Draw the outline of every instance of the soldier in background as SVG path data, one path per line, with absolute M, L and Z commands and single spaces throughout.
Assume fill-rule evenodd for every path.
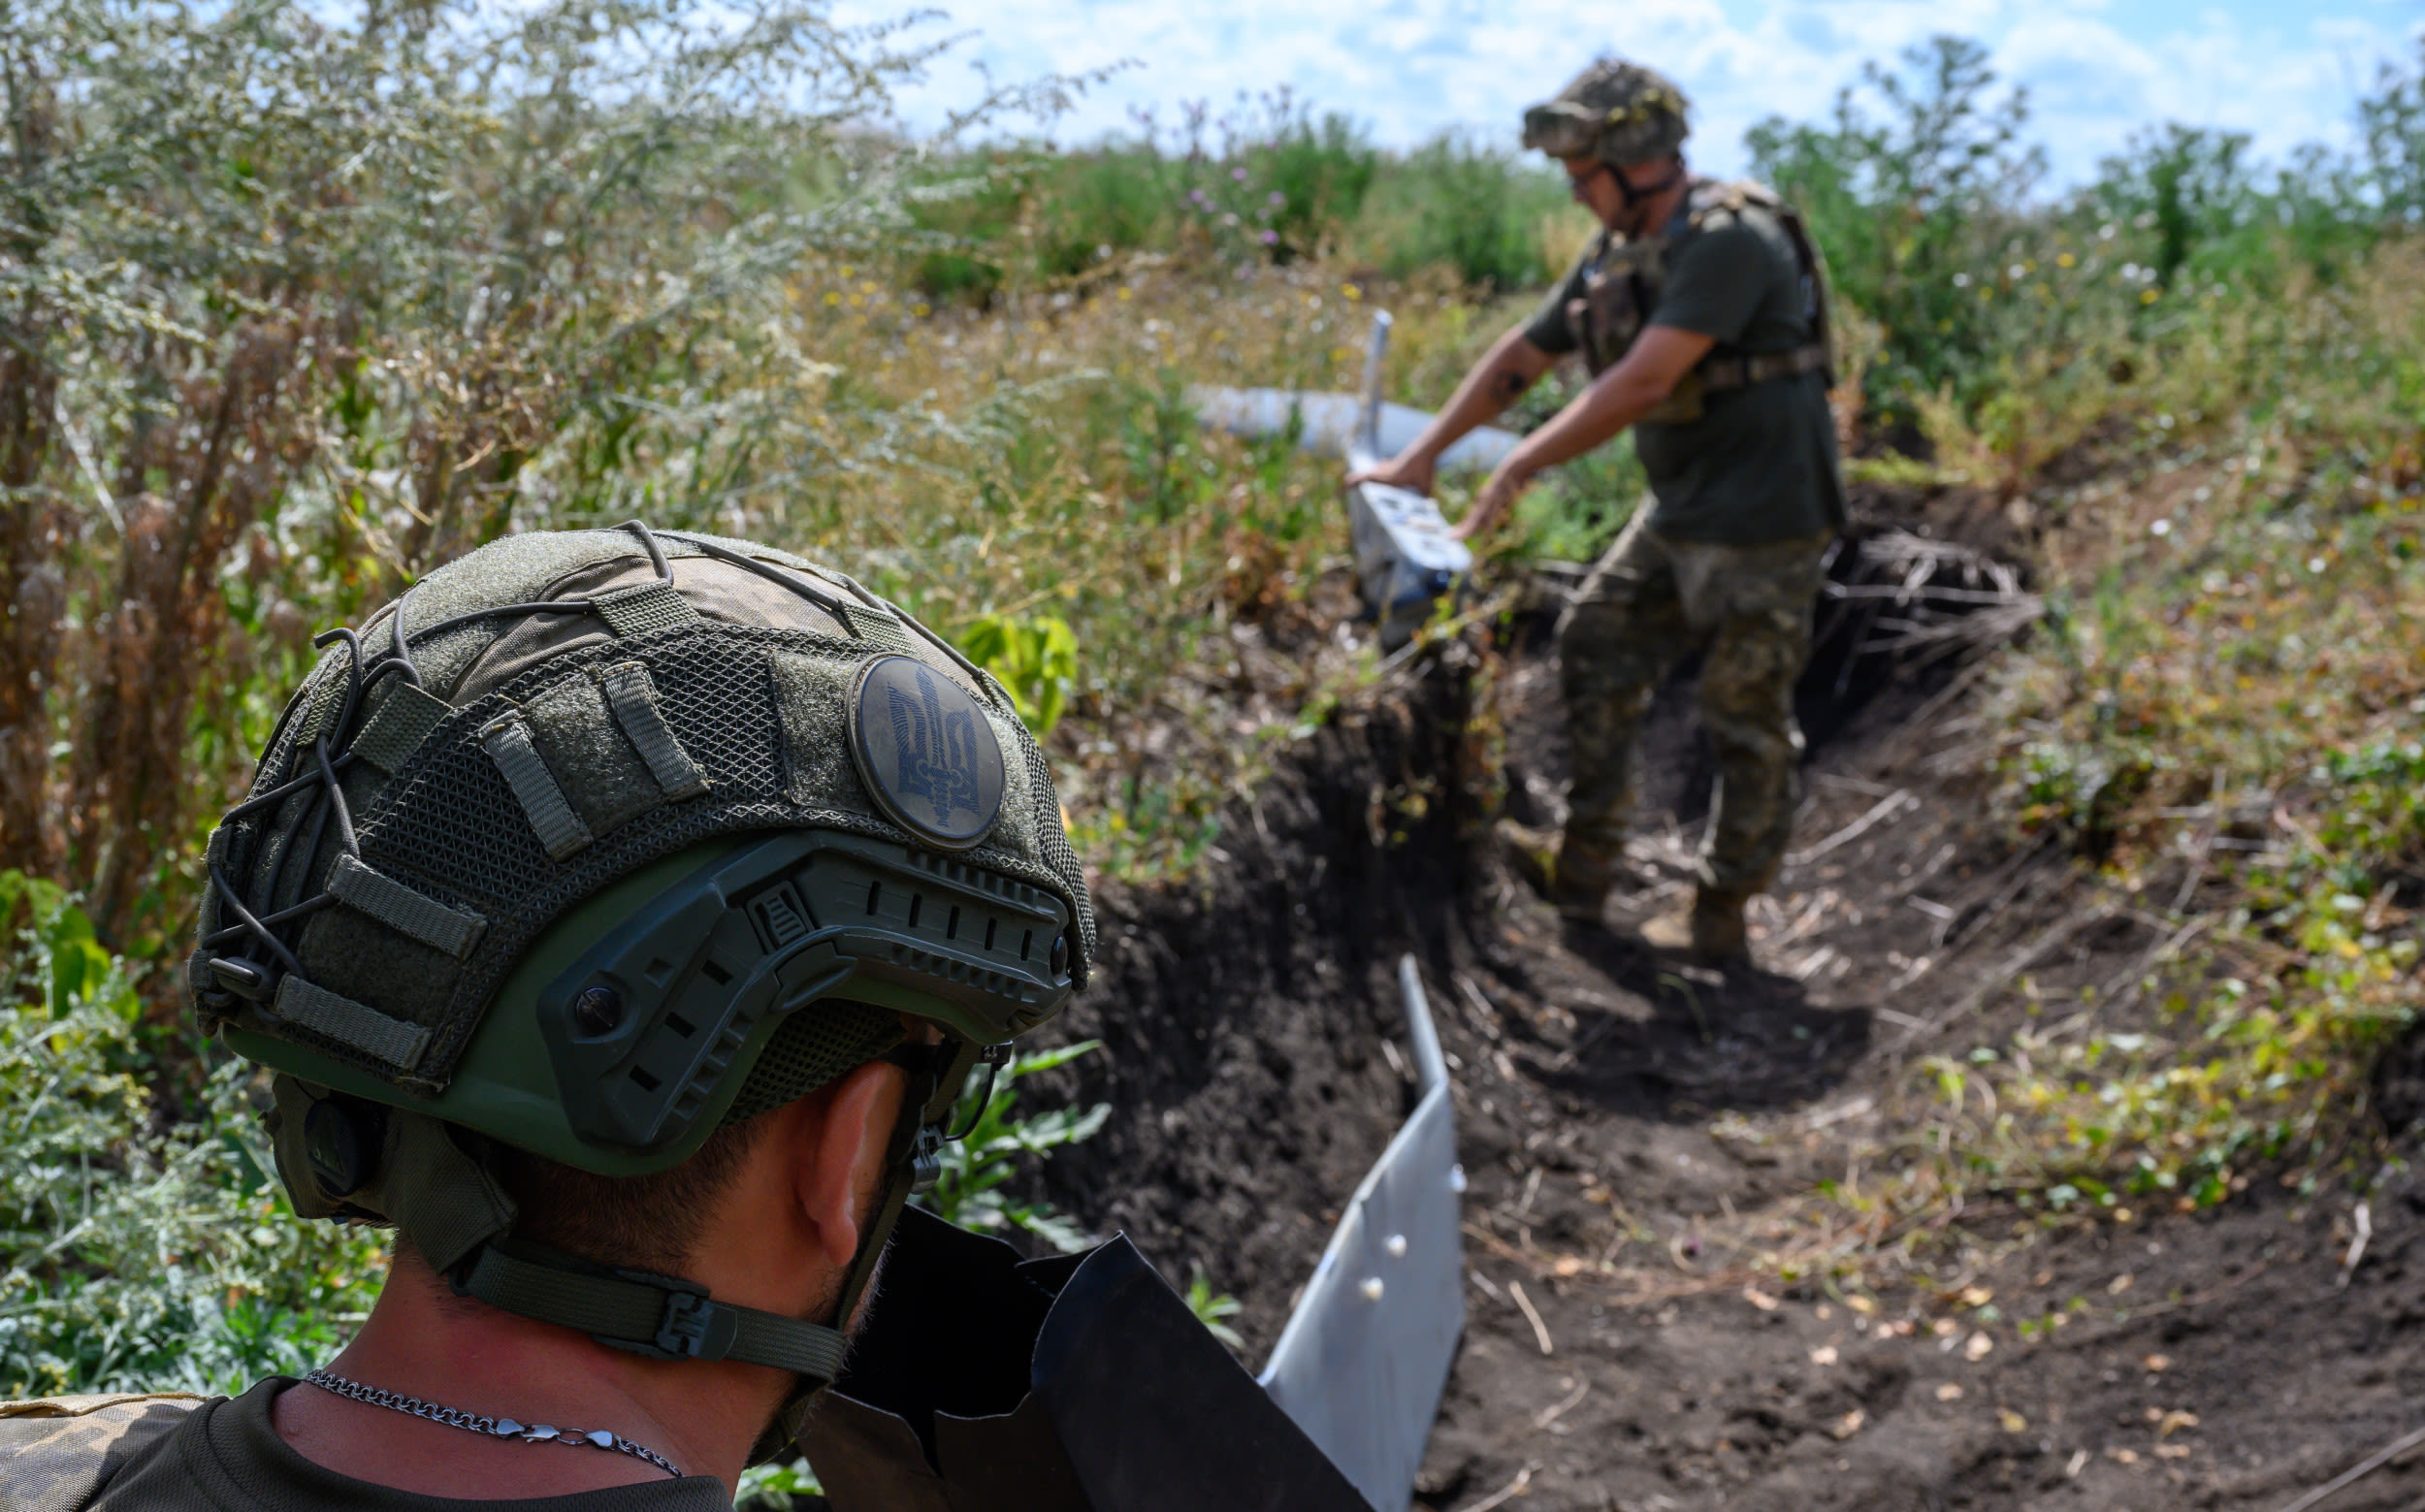
M 1559 627 L 1573 772 L 1566 826 L 1547 880 L 1552 899 L 1568 918 L 1597 923 L 1621 869 L 1636 732 L 1660 682 L 1686 652 L 1703 652 L 1698 706 L 1716 751 L 1721 780 L 1691 907 L 1643 927 L 1649 944 L 1719 960 L 1746 958 L 1745 904 L 1774 881 L 1798 803 L 1801 736 L 1792 713 L 1792 689 L 1809 655 L 1812 613 L 1827 547 L 1846 522 L 1844 493 L 1827 393 L 1830 380 L 1826 296 L 1820 264 L 1795 214 L 1765 188 L 1693 177 L 1686 170 L 1687 102 L 1672 82 L 1635 64 L 1602 59 L 1525 116 L 1524 143 L 1556 158 L 1604 228 L 1528 323 L 1505 334 L 1470 371 L 1447 405 L 1402 455 L 1357 478 L 1430 492 L 1436 460 L 1450 444 L 1516 401 L 1561 355 L 1580 351 L 1593 376 L 1590 387 L 1504 459 L 1456 531 L 1465 539 L 1491 530 L 1538 471 L 1583 455 L 1633 427 L 1655 503 L 1634 517 L 1589 576 Z

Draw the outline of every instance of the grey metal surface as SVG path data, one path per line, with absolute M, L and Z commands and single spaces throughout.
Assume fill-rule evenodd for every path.
M 1471 565 L 1471 552 L 1452 535 L 1434 499 L 1406 489 L 1365 483 L 1345 490 L 1353 549 L 1363 599 L 1377 622 L 1379 647 L 1387 654 L 1405 645 L 1430 617 L 1436 600 L 1451 593 Z M 1382 396 L 1386 353 L 1394 321 L 1388 311 L 1375 311 L 1367 350 L 1361 418 L 1347 456 L 1351 469 L 1374 466 L 1399 448 L 1382 445 L 1387 406 Z
M 1465 1181 L 1456 1160 L 1451 1087 L 1415 964 L 1407 955 L 1399 974 L 1422 1098 L 1353 1196 L 1259 1379 L 1275 1399 L 1379 1512 L 1406 1509 L 1465 1318 L 1459 1204 Z
M 1379 623 L 1379 643 L 1384 653 L 1396 650 L 1429 620 L 1437 599 L 1453 592 L 1473 562 L 1469 548 L 1451 536 L 1436 503 L 1428 497 L 1399 488 L 1365 482 L 1346 491 L 1351 541 L 1363 599 Z M 1361 454 L 1351 454 L 1351 465 L 1361 465 Z
M 1428 1006 L 1417 964 L 1411 953 L 1402 955 L 1399 973 L 1402 1000 L 1406 1008 L 1409 1041 L 1420 1088 L 1426 1093 L 1447 1081 L 1446 1063 Z
M 1365 403 L 1361 395 L 1334 391 L 1299 391 L 1261 387 L 1245 388 L 1203 385 L 1188 388 L 1186 397 L 1202 424 L 1236 434 L 1261 438 L 1286 434 L 1294 414 L 1301 426 L 1298 445 L 1309 454 L 1344 459 L 1360 440 L 1370 439 L 1370 449 L 1385 457 L 1405 448 L 1434 417 L 1431 412 L 1394 402 L 1381 405 L 1375 434 L 1364 436 Z M 1482 426 L 1446 450 L 1438 464 L 1444 472 L 1487 472 L 1521 439 L 1512 432 Z

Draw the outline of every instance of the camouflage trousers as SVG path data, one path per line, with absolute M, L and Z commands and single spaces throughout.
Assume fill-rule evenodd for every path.
M 1639 725 L 1661 682 L 1680 658 L 1697 647 L 1705 651 L 1698 696 L 1698 713 L 1715 748 L 1720 779 L 1698 873 L 1703 887 L 1747 895 L 1766 888 L 1781 863 L 1800 796 L 1798 760 L 1804 742 L 1793 714 L 1793 689 L 1810 654 L 1813 607 L 1821 585 L 1827 535 L 1746 548 L 1679 541 L 1657 535 L 1638 514 L 1596 566 L 1559 625 L 1559 645 L 1573 774 L 1568 796 L 1568 842 L 1612 856 L 1620 851 L 1633 792 L 1634 747 Z

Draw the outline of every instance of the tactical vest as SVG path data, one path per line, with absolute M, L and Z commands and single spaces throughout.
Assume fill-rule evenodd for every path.
M 129 1462 L 151 1448 L 204 1399 L 187 1393 L 59 1397 L 0 1402 L 0 1508 L 32 1512 L 73 1512 L 93 1502 Z
M 1798 214 L 1773 191 L 1755 182 L 1698 179 L 1691 184 L 1684 222 L 1686 230 L 1698 231 L 1716 216 L 1757 209 L 1776 217 L 1792 241 L 1799 267 L 1807 319 L 1815 339 L 1788 351 L 1754 354 L 1710 352 L 1681 378 L 1666 400 L 1642 418 L 1646 422 L 1675 424 L 1699 419 L 1704 395 L 1816 371 L 1826 372 L 1832 387 L 1833 364 L 1824 267 Z M 1666 281 L 1666 262 L 1675 232 L 1665 230 L 1638 239 L 1603 232 L 1592 251 L 1582 296 L 1567 302 L 1567 316 L 1594 378 L 1622 361 L 1654 314 Z

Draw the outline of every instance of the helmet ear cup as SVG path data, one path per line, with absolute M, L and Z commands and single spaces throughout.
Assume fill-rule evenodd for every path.
M 300 1217 L 378 1217 L 378 1190 L 382 1182 L 388 1117 L 383 1106 L 304 1082 L 283 1074 L 274 1081 L 275 1104 L 264 1122 L 271 1137 L 278 1176 Z
M 305 1166 L 314 1185 L 325 1199 L 337 1203 L 358 1192 L 375 1180 L 382 1122 L 374 1107 L 340 1095 L 314 1101 L 304 1116 Z

